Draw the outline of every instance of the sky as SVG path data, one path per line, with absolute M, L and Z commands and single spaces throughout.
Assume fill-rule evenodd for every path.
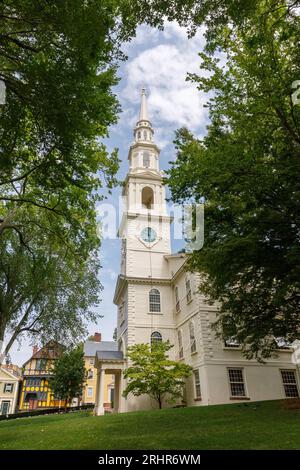
M 189 128 L 198 138 L 205 134 L 208 121 L 208 113 L 204 105 L 207 101 L 205 94 L 198 91 L 195 83 L 186 80 L 187 73 L 203 73 L 200 68 L 201 61 L 198 55 L 205 45 L 204 32 L 200 27 L 194 38 L 188 39 L 185 29 L 179 27 L 177 23 L 166 23 L 164 30 L 160 31 L 143 25 L 138 28 L 136 36 L 131 42 L 124 45 L 123 50 L 129 59 L 121 64 L 118 73 L 121 81 L 114 89 L 122 108 L 117 124 L 111 127 L 106 143 L 109 150 L 118 147 L 121 161 L 118 177 L 120 181 L 124 180 L 128 169 L 128 151 L 133 139 L 133 129 L 138 118 L 141 88 L 145 87 L 147 91 L 148 111 L 155 133 L 154 140 L 161 150 L 160 159 L 160 168 L 165 171 L 176 155 L 173 143 L 175 130 L 183 126 Z M 98 310 L 103 316 L 97 323 L 88 325 L 89 334 L 101 331 L 103 340 L 111 340 L 116 323 L 117 308 L 113 303 L 113 296 L 120 265 L 120 240 L 107 238 L 103 240 L 100 253 L 102 267 L 100 278 L 103 286 L 102 299 Z M 24 338 L 21 344 L 15 344 L 10 354 L 13 363 L 21 365 L 31 356 L 32 346 Z M 117 211 L 121 190 L 119 186 L 113 190 L 111 195 L 106 193 L 107 198 L 104 204 L 113 204 Z M 172 240 L 172 250 L 177 251 L 183 246 L 182 241 Z M 105 206 L 100 203 L 98 209 L 100 217 L 104 212 Z

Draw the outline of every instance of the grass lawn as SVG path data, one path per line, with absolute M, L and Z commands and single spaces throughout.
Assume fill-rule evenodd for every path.
M 300 449 L 300 409 L 287 408 L 286 402 L 272 402 L 239 404 L 159 410 L 143 412 L 136 412 L 95 417 L 88 412 L 81 412 L 64 415 L 53 415 L 20 419 L 0 422 L 0 449 L 140 449 L 286 449 Z

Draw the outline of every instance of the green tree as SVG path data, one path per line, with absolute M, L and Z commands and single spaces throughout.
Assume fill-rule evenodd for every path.
M 82 348 L 79 347 L 65 352 L 54 362 L 53 373 L 50 378 L 49 381 L 51 389 L 55 397 L 65 401 L 65 410 L 71 403 L 73 398 L 80 398 L 86 378 L 86 373 L 84 361 L 84 354 Z
M 242 344 L 245 357 L 262 359 L 273 354 L 282 338 L 291 342 L 300 336 L 300 298 L 299 294 L 300 266 L 299 234 L 300 224 L 299 212 L 300 190 L 299 178 L 300 150 L 300 107 L 293 102 L 293 82 L 300 78 L 300 59 L 299 52 L 300 20 L 295 8 L 298 2 L 278 2 L 272 12 L 273 1 L 257 1 L 255 11 L 240 24 L 231 24 L 218 31 L 214 39 L 226 59 L 226 67 L 209 50 L 201 55 L 201 69 L 209 73 L 189 75 L 199 88 L 212 96 L 208 104 L 211 122 L 206 136 L 200 141 L 184 128 L 176 135 L 177 159 L 172 165 L 168 180 L 174 201 L 205 201 L 205 237 L 203 249 L 190 255 L 190 268 L 203 273 L 200 289 L 212 301 L 219 300 L 221 307 L 216 326 L 218 334 L 224 338 L 232 335 Z
M 168 359 L 168 352 L 173 347 L 168 341 L 154 344 L 151 348 L 149 344 L 137 344 L 128 348 L 127 356 L 132 364 L 124 372 L 124 377 L 128 380 L 128 384 L 123 394 L 126 398 L 130 392 L 135 396 L 148 395 L 158 403 L 159 409 L 161 409 L 164 401 L 170 403 L 174 403 L 178 399 L 183 397 L 183 391 L 185 380 L 191 373 L 191 367 L 183 363 Z
M 86 239 L 74 246 L 71 242 L 67 245 L 57 243 L 56 238 L 51 240 L 47 234 L 43 238 L 39 229 L 37 236 L 31 228 L 26 236 L 26 246 L 20 245 L 18 235 L 14 232 L 6 232 L 0 239 L 1 258 L 0 263 L 0 340 L 7 339 L 4 354 L 7 354 L 16 340 L 20 340 L 25 333 L 30 337 L 38 338 L 43 341 L 50 337 L 66 345 L 83 337 L 86 333 L 86 323 L 96 321 L 100 316 L 99 311 L 94 308 L 98 306 L 101 287 L 99 277 L 98 243 L 94 242 L 94 248 L 90 240 L 88 248 L 85 248 Z

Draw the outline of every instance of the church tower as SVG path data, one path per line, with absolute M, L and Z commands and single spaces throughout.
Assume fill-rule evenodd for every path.
M 155 142 L 153 127 L 148 115 L 146 93 L 142 88 L 139 118 L 133 131 L 134 138 L 128 153 L 129 170 L 124 182 L 123 195 L 123 213 L 119 229 L 119 236 L 122 240 L 121 257 L 121 274 L 119 275 L 115 291 L 114 302 L 118 307 L 117 337 L 120 349 L 126 358 L 126 352 L 129 346 L 139 343 L 150 343 L 154 341 L 169 340 L 174 345 L 175 335 L 172 301 L 173 294 L 170 282 L 170 275 L 168 259 L 171 253 L 170 238 L 170 228 L 171 218 L 168 214 L 165 196 L 165 187 L 163 181 L 163 173 L 159 167 L 159 157 L 160 151 Z M 138 398 L 131 396 L 123 403 L 124 409 L 131 410 L 150 406 L 148 398 L 142 397 Z
M 125 180 L 123 192 L 123 214 L 119 230 L 119 236 L 122 240 L 121 273 L 126 276 L 148 277 L 163 277 L 168 275 L 164 271 L 165 263 L 162 263 L 162 255 L 170 254 L 170 217 L 168 216 L 165 198 L 165 188 L 163 182 L 163 173 L 159 168 L 159 158 L 160 150 L 154 140 L 154 131 L 148 115 L 146 93 L 143 87 L 141 95 L 141 101 L 139 117 L 133 132 L 134 140 L 130 147 L 128 156 L 129 164 L 129 171 Z

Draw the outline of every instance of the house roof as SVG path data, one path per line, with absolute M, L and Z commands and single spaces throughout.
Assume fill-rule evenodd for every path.
M 21 377 L 14 374 L 10 371 L 8 370 L 4 367 L 0 366 L 0 369 L 3 374 L 4 372 L 4 375 L 9 376 L 7 377 L 11 380 L 17 381 L 21 380 Z
M 103 352 L 117 352 L 118 350 L 118 343 L 114 341 L 102 341 L 98 342 L 94 341 L 86 341 L 84 344 L 84 355 L 87 356 L 95 356 L 98 351 Z
M 121 351 L 97 351 L 97 359 L 101 361 L 105 360 L 106 361 L 119 361 L 123 360 L 123 352 Z
M 58 358 L 61 354 L 64 348 L 60 343 L 50 340 L 46 345 L 41 348 L 26 361 L 23 365 L 23 367 L 29 362 L 33 359 L 41 359 L 39 358 L 48 359 L 54 359 Z

